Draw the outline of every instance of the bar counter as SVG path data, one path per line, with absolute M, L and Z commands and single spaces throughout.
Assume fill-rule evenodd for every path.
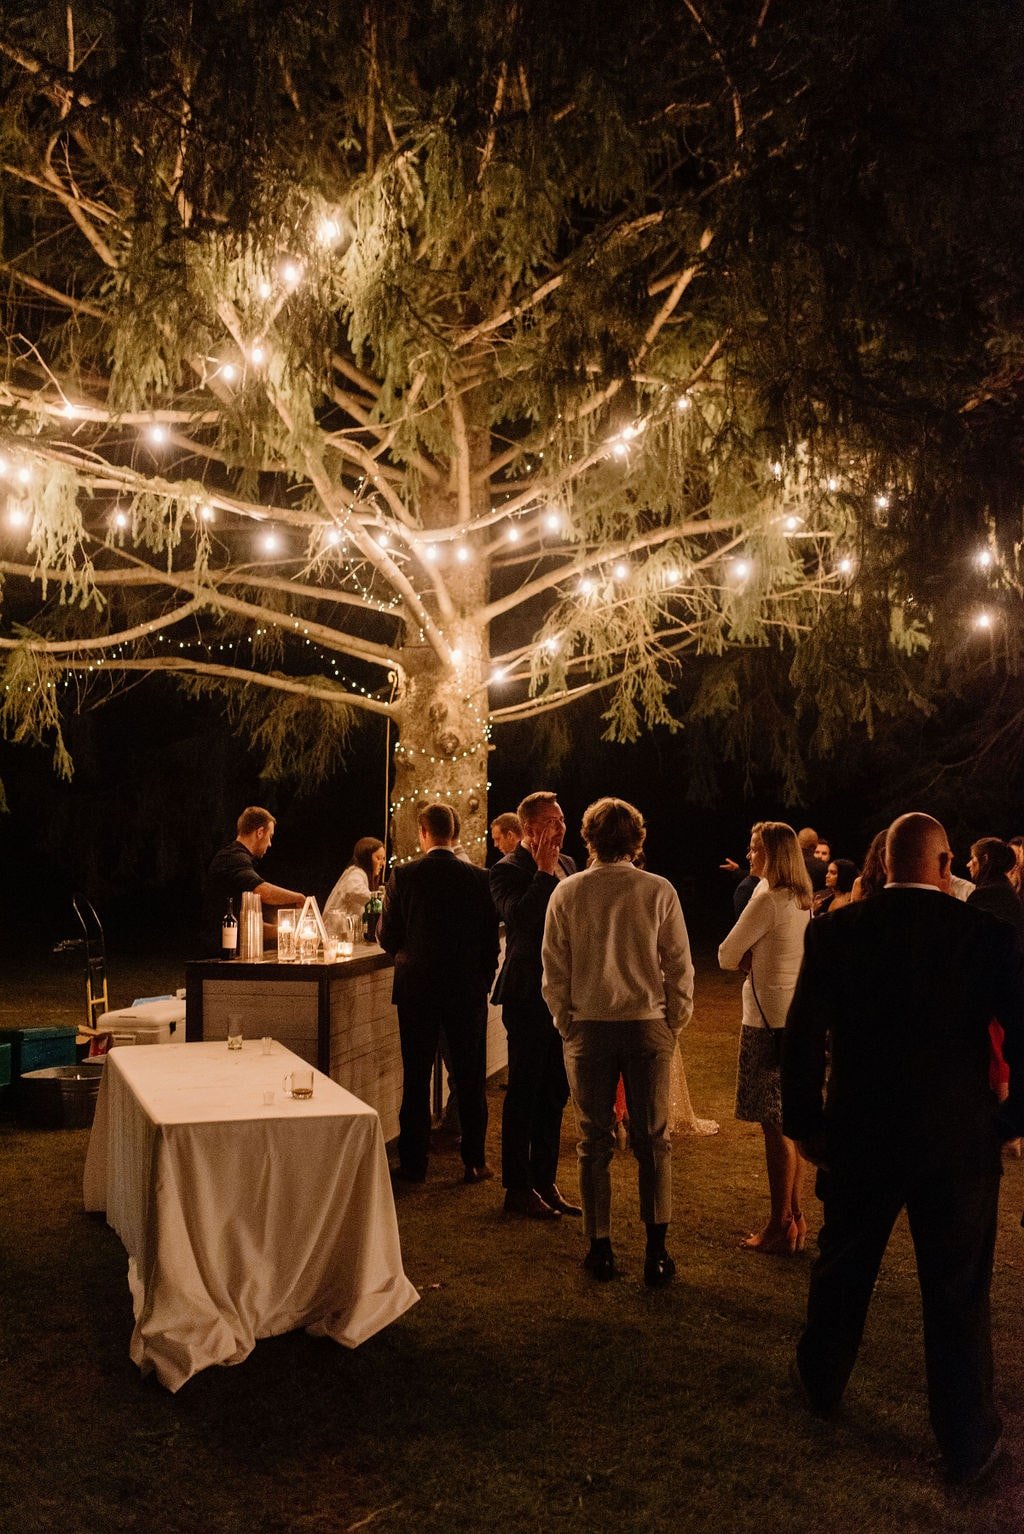
M 393 959 L 375 944 L 358 943 L 351 958 L 340 958 L 332 963 L 279 962 L 273 953 L 258 961 L 206 960 L 186 964 L 186 1037 L 189 1041 L 226 1040 L 229 1014 L 241 1014 L 246 1039 L 269 1035 L 378 1111 L 386 1142 L 397 1138 L 402 1086 L 402 1070 L 397 1013 L 391 1002 Z M 503 1070 L 507 1063 L 507 1046 L 499 1008 L 489 1007 L 487 1051 L 488 1078 Z

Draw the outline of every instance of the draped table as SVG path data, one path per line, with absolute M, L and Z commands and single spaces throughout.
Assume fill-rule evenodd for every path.
M 107 1058 L 84 1170 L 85 1209 L 104 1212 L 126 1247 L 135 1321 L 129 1354 L 144 1374 L 152 1371 L 171 1392 L 211 1363 L 239 1364 L 258 1339 L 302 1327 L 353 1348 L 402 1315 L 419 1297 L 403 1271 L 396 1216 L 378 1113 L 317 1071 L 313 1098 L 301 1102 L 284 1095 L 283 1077 L 304 1062 L 277 1043 L 265 1056 L 258 1041 L 247 1041 L 242 1050 L 230 1052 L 223 1042 L 113 1048 Z M 274 1102 L 266 1106 L 263 1093 L 273 1090 Z

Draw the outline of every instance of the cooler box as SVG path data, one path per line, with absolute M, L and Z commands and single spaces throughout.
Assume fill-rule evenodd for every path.
M 20 1029 L 0 1029 L 0 1045 L 10 1045 L 10 1082 L 15 1083 L 23 1075 L 30 1071 L 57 1066 L 74 1065 L 77 1058 L 75 1044 L 77 1029 L 73 1027 L 40 1027 Z
M 127 1008 L 117 1009 L 101 1014 L 97 1019 L 95 1027 L 101 1032 L 110 1032 L 114 1046 L 126 1044 L 155 1044 L 185 1041 L 185 1002 L 175 997 L 168 997 L 144 1001 Z
M 11 1074 L 11 1062 L 12 1048 L 10 1042 L 0 1044 L 0 1106 L 6 1104 L 10 1098 Z

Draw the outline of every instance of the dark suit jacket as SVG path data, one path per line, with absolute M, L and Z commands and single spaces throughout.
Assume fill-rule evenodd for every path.
M 990 884 L 976 887 L 969 896 L 966 903 L 973 908 L 986 911 L 1010 925 L 1016 934 L 1019 951 L 1024 955 L 1024 907 L 1006 876 L 1001 876 Z
M 548 900 L 559 882 L 558 876 L 541 872 L 528 850 L 521 845 L 516 850 L 493 865 L 490 871 L 490 891 L 499 916 L 505 926 L 505 958 L 491 999 L 495 1002 L 533 1002 L 543 1008 L 541 993 L 542 965 L 541 950 Z M 571 858 L 560 854 L 559 865 L 565 875 L 576 873 L 576 866 Z
M 824 1133 L 827 1163 L 835 1170 L 872 1175 L 888 1166 L 907 1169 L 948 1165 L 980 1171 L 998 1164 L 998 1139 L 1024 1130 L 1024 985 L 1010 927 L 938 891 L 896 887 L 817 919 L 807 929 L 803 965 L 787 1021 L 782 1077 L 784 1133 L 799 1140 Z M 999 1128 L 996 1100 L 989 1087 L 989 1020 L 997 1017 L 1006 1030 L 1005 1055 L 1011 1070 L 1011 1094 Z M 832 1052 L 826 1102 L 822 1103 L 827 1047 Z
M 438 847 L 413 863 L 393 870 L 386 885 L 378 935 L 381 946 L 395 957 L 395 969 L 392 998 L 395 1003 L 445 1000 L 460 1006 L 483 1003 L 497 967 L 499 946 L 498 923 L 485 871 L 457 858 L 452 852 Z

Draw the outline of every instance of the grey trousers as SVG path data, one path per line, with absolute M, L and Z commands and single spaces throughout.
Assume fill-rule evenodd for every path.
M 610 1235 L 611 1178 L 610 1167 L 614 1144 L 614 1105 L 620 1073 L 624 1081 L 631 1143 L 638 1165 L 640 1216 L 645 1224 L 665 1224 L 671 1219 L 671 1151 L 668 1123 L 670 1096 L 670 1067 L 676 1036 L 663 1020 L 627 1021 L 574 1020 L 563 1036 L 566 1070 L 582 1137 L 578 1145 L 579 1177 L 585 1236 L 592 1238 Z

